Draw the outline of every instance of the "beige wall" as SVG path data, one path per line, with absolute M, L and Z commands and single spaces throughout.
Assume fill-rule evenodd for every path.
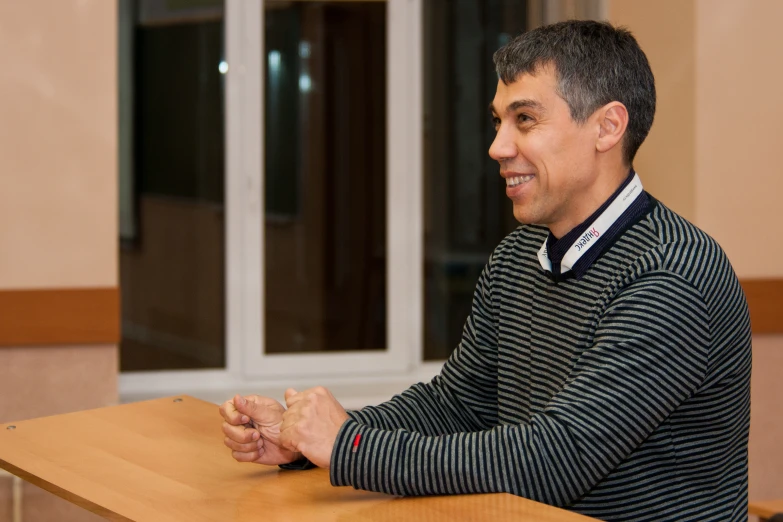
M 106 246 L 116 243 L 117 98 L 116 91 L 116 4 L 112 0 L 0 1 L 0 166 L 0 289 L 99 286 L 114 286 L 116 282 L 117 249 Z
M 760 247 L 760 236 L 769 234 L 779 220 L 780 194 L 783 187 L 780 165 L 780 143 L 783 136 L 783 101 L 781 97 L 783 36 L 779 24 L 783 16 L 783 3 L 777 0 L 709 1 L 699 0 L 696 5 L 699 14 L 695 28 L 697 57 L 696 123 L 699 130 L 696 142 L 697 222 L 723 246 L 741 277 L 782 277 L 783 273 L 780 257 L 783 253 L 783 243 L 764 240 L 764 251 Z
M 658 88 L 658 109 L 652 132 L 640 151 L 636 165 L 650 192 L 715 237 L 725 250 L 740 278 L 783 278 L 782 244 L 760 240 L 777 220 L 777 196 L 783 189 L 783 177 L 779 176 L 778 142 L 783 134 L 783 100 L 778 93 L 783 74 L 777 66 L 783 46 L 783 34 L 775 25 L 783 16 L 783 3 L 776 0 L 707 0 L 640 2 L 633 0 L 607 0 L 610 21 L 627 25 L 635 34 L 651 62 Z M 749 455 L 751 499 L 783 498 L 783 412 L 783 403 L 779 399 L 779 374 L 783 367 L 783 335 L 755 335 L 753 339 L 752 407 Z
M 116 2 L 111 0 L 27 0 L 0 2 L 0 176 L 0 291 L 12 289 L 45 289 L 99 287 L 117 287 L 116 173 L 117 169 Z M 0 423 L 106 405 L 117 402 L 117 346 L 0 347 Z M 22 517 L 26 522 L 56 520 L 97 520 L 96 516 L 25 483 L 23 491 Z M 0 519 L 9 520 L 11 478 L 0 475 Z
M 659 0 L 653 3 L 630 0 L 610 0 L 609 18 L 613 23 L 627 26 L 634 34 L 647 55 L 656 80 L 657 108 L 653 126 L 647 139 L 640 149 L 633 165 L 639 173 L 648 192 L 688 219 L 693 221 L 696 215 L 695 202 L 695 150 L 696 122 L 693 116 L 695 99 L 695 49 L 693 43 L 693 29 L 695 22 L 695 7 L 692 2 L 679 0 Z
M 783 277 L 783 267 L 777 260 L 783 252 L 783 244 L 767 244 L 761 256 L 757 232 L 764 233 L 777 218 L 775 214 L 779 189 L 783 189 L 783 180 L 778 174 L 778 142 L 783 133 L 783 101 L 778 93 L 783 74 L 776 66 L 780 59 L 783 37 L 775 24 L 783 15 L 783 3 L 776 0 L 757 0 L 738 2 L 731 0 L 661 0 L 651 3 L 628 0 L 607 0 L 610 21 L 630 27 L 647 54 L 656 78 L 658 107 L 653 127 L 635 162 L 647 189 L 670 207 L 694 222 L 718 240 L 741 278 Z

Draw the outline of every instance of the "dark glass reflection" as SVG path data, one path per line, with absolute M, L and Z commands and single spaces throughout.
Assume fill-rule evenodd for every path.
M 459 342 L 464 322 L 470 311 L 475 284 L 493 249 L 516 225 L 497 164 L 488 157 L 488 150 L 494 136 L 487 109 L 495 94 L 497 80 L 492 61 L 494 51 L 526 27 L 527 2 L 518 0 L 428 0 L 424 2 L 425 76 L 425 314 L 425 360 L 445 360 Z
M 223 58 L 223 1 L 217 0 L 194 2 L 134 1 L 135 8 L 122 13 L 133 13 L 134 20 L 131 40 L 121 43 L 132 47 L 133 62 L 130 85 L 121 85 L 121 99 L 130 99 L 133 134 L 132 164 L 120 169 L 123 176 L 133 177 L 120 197 L 131 198 L 132 223 L 124 223 L 120 255 L 120 276 L 122 303 L 121 371 L 205 368 L 225 367 L 224 131 L 223 76 L 218 68 Z
M 266 1 L 265 6 L 265 251 L 265 344 L 267 353 L 385 349 L 386 341 L 386 151 L 385 144 L 386 78 L 385 73 L 386 7 L 384 2 L 288 2 Z

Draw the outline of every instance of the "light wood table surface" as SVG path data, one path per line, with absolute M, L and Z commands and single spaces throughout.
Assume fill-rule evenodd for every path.
M 573 522 L 593 520 L 570 512 L 507 494 L 403 498 L 330 486 L 328 470 L 284 471 L 275 467 L 236 463 L 223 443 L 220 416 L 216 405 L 187 396 L 181 396 L 97 409 L 0 425 L 0 467 L 69 501 L 111 520 L 131 521 L 307 521 L 374 521 L 415 520 L 419 521 L 504 520 L 547 522 Z

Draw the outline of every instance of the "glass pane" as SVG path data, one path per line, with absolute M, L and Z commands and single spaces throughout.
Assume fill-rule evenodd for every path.
M 132 129 L 132 151 L 121 160 L 121 193 L 126 211 L 122 215 L 120 265 L 122 309 L 121 371 L 126 371 L 225 367 L 224 131 L 223 29 L 223 2 L 219 0 L 141 0 L 129 12 L 133 19 L 131 37 L 120 44 L 131 47 L 120 60 L 133 60 L 120 97 L 132 125 L 121 122 L 122 133 Z
M 425 146 L 425 360 L 445 360 L 459 342 L 463 325 L 470 311 L 475 284 L 494 247 L 517 225 L 513 217 L 511 203 L 507 200 L 497 164 L 487 154 L 494 135 L 487 109 L 495 94 L 497 80 L 492 61 L 493 52 L 526 27 L 526 2 L 521 0 L 428 0 L 424 2 Z
M 386 92 L 386 7 L 384 2 L 314 2 L 266 1 L 265 6 L 265 289 L 265 344 L 267 353 L 384 350 L 386 338 L 386 134 L 385 130 Z

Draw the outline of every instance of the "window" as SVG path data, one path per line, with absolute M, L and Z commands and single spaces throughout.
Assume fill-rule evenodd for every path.
M 160 85 L 148 89 L 157 97 L 175 85 L 196 90 L 148 108 L 136 92 L 136 140 L 143 153 L 133 155 L 137 203 L 136 231 L 132 219 L 124 219 L 125 257 L 159 233 L 166 248 L 192 251 L 171 263 L 178 268 L 154 271 L 143 293 L 131 289 L 139 281 L 123 277 L 123 292 L 153 308 L 178 298 L 181 310 L 205 311 L 223 321 L 221 359 L 200 367 L 171 364 L 166 372 L 122 373 L 120 383 L 124 400 L 187 392 L 216 402 L 234 391 L 281 394 L 285 386 L 323 384 L 349 391 L 337 396 L 350 408 L 380 400 L 436 373 L 459 339 L 476 280 L 492 249 L 515 224 L 496 167 L 486 154 L 493 134 L 486 108 L 496 89 L 491 52 L 525 25 L 525 2 L 506 0 L 233 1 L 221 3 L 198 0 L 161 2 L 187 10 L 198 21 L 169 41 L 150 63 L 159 64 Z M 165 220 L 145 224 L 143 198 L 166 200 L 175 208 L 201 206 L 211 218 L 177 225 Z M 155 126 L 150 119 L 199 98 L 212 105 Z M 140 72 L 147 34 L 130 47 L 138 52 L 135 71 Z M 176 63 L 178 78 L 165 79 L 166 65 Z M 190 46 L 197 50 L 187 59 L 174 56 Z M 162 286 L 176 293 L 149 299 Z M 207 290 L 216 297 L 206 304 L 198 300 Z M 191 356 L 197 344 L 180 344 Z M 159 345 L 177 344 L 165 336 Z

